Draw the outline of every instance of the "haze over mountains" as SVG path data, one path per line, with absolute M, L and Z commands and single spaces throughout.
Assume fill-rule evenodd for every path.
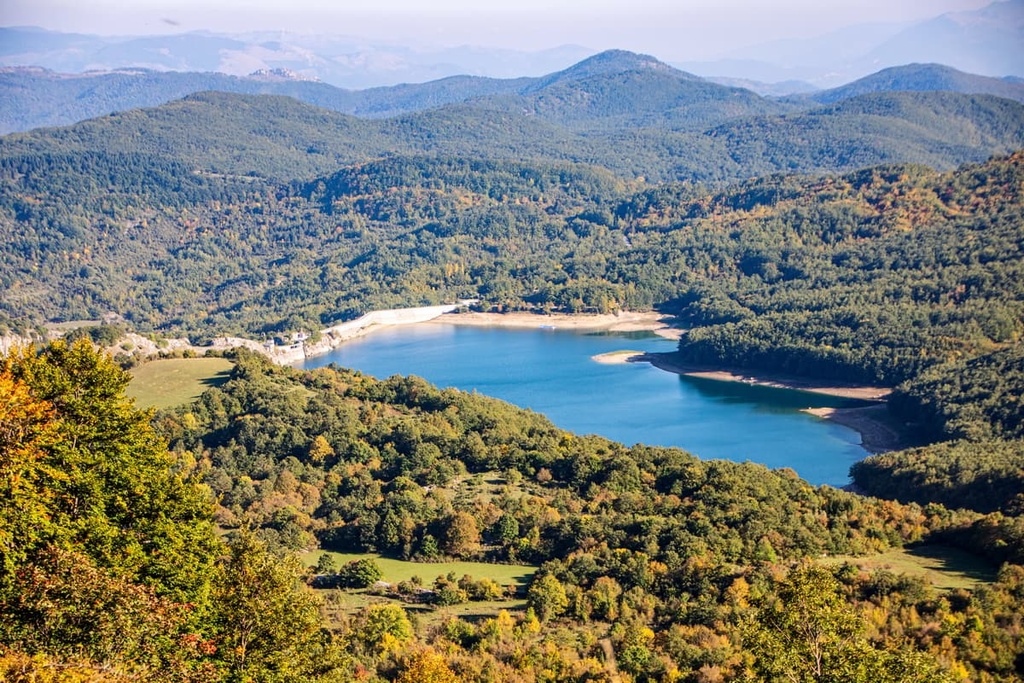
M 105 71 L 124 68 L 164 71 L 217 72 L 241 77 L 260 70 L 289 69 L 305 79 L 317 79 L 344 88 L 364 88 L 426 81 L 459 75 L 505 78 L 541 75 L 563 69 L 607 46 L 565 45 L 535 52 L 474 46 L 420 47 L 353 36 L 314 35 L 283 31 L 268 31 L 233 34 L 195 32 L 158 36 L 104 36 L 57 32 L 29 27 L 0 27 L 0 66 L 40 66 L 57 72 Z M 986 76 L 1024 75 L 1024 0 L 1003 0 L 974 11 L 945 13 L 924 21 L 900 24 L 857 24 L 820 36 L 760 44 L 697 60 L 674 62 L 669 55 L 656 55 L 682 69 L 704 76 L 768 83 L 794 81 L 781 95 L 811 87 L 832 88 L 887 67 L 916 62 L 934 62 Z
M 1024 102 L 1024 81 L 1013 78 L 994 78 L 970 74 L 939 64 L 914 64 L 897 67 L 891 67 L 839 87 L 807 94 L 807 99 L 821 103 L 829 103 L 866 93 L 890 91 L 944 91 L 993 95 Z
M 973 11 L 946 13 L 925 21 L 909 24 L 864 24 L 846 27 L 828 34 L 795 40 L 776 41 L 737 50 L 716 60 L 682 62 L 679 66 L 702 75 L 749 79 L 771 83 L 790 80 L 803 81 L 820 88 L 834 87 L 887 67 L 917 62 L 941 63 L 964 71 L 995 77 L 1024 75 L 1024 0 L 1004 0 Z
M 196 32 L 165 36 L 133 36 L 113 37 L 64 33 L 31 27 L 0 27 L 0 66 L 34 65 L 61 72 L 105 71 L 124 68 L 190 72 L 215 72 L 242 77 L 259 70 L 288 69 L 308 80 L 319 80 L 343 88 L 363 88 L 428 81 L 456 75 L 471 75 L 504 78 L 542 74 L 561 69 L 596 52 L 592 49 L 576 46 L 565 46 L 534 52 L 472 47 L 418 49 L 403 45 L 385 44 L 353 36 L 327 36 L 275 31 L 230 35 Z
M 428 82 L 354 91 L 306 80 L 287 70 L 255 73 L 245 78 L 216 73 L 172 72 L 132 69 L 82 74 L 62 74 L 38 68 L 19 67 L 0 69 L 0 133 L 23 131 L 43 126 L 64 125 L 114 112 L 160 105 L 191 94 L 206 91 L 283 95 L 323 108 L 363 118 L 387 118 L 465 102 L 475 109 L 524 114 L 575 130 L 631 128 L 675 131 L 705 129 L 743 116 L 793 114 L 816 106 L 870 93 L 946 91 L 956 93 L 990 95 L 1024 102 L 1024 83 L 969 74 L 938 64 L 914 64 L 887 69 L 839 88 L 780 99 L 759 96 L 746 88 L 724 86 L 672 67 L 650 56 L 613 49 L 586 59 L 566 69 L 538 77 L 498 79 L 462 75 Z

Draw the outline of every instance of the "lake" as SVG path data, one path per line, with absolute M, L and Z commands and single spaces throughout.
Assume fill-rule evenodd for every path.
M 331 353 L 305 361 L 297 367 L 313 368 L 335 363 L 381 378 L 396 374 L 418 375 L 437 385 L 486 394 L 544 414 L 560 427 L 581 434 L 598 434 L 629 445 L 637 443 L 680 447 L 702 458 L 760 462 L 772 468 L 789 467 L 812 484 L 846 485 L 850 465 L 867 456 L 857 432 L 801 412 L 801 408 L 850 405 L 849 401 L 806 392 L 679 376 L 643 363 L 599 364 L 592 356 L 624 349 L 646 352 L 674 351 L 675 342 L 649 333 L 589 333 L 542 329 L 530 330 L 431 324 L 390 327 L 347 342 Z

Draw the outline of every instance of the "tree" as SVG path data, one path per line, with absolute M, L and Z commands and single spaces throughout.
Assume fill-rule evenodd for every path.
M 520 526 L 518 520 L 511 514 L 505 513 L 499 518 L 495 528 L 497 539 L 503 546 L 508 546 L 518 541 L 520 537 Z
M 863 622 L 842 595 L 840 583 L 826 568 L 806 562 L 793 570 L 781 583 L 774 596 L 768 596 L 744 629 L 744 642 L 754 656 L 754 670 L 764 681 L 784 680 L 798 683 L 917 683 L 950 681 L 949 676 L 926 654 L 904 649 L 881 650 L 874 647 L 862 636 Z
M 402 672 L 395 683 L 459 683 L 459 679 L 448 666 L 443 656 L 429 649 L 424 649 L 416 652 L 410 657 Z
M 23 554 L 50 542 L 85 554 L 97 564 L 153 586 L 161 594 L 182 602 L 202 602 L 218 543 L 213 531 L 211 502 L 206 491 L 175 474 L 165 444 L 155 435 L 147 413 L 137 410 L 124 391 L 131 376 L 83 339 L 71 345 L 59 340 L 38 352 L 30 349 L 16 350 L 0 361 L 0 372 L 12 380 L 0 387 L 7 397 L 7 410 L 22 421 L 11 426 L 28 440 L 4 458 L 18 458 L 36 491 L 30 506 L 44 505 L 45 517 L 19 544 Z M 54 422 L 42 432 L 38 420 L 51 409 Z M 46 408 L 33 408 L 26 402 L 25 386 L 33 399 Z
M 321 553 L 317 561 L 315 568 L 315 572 L 318 574 L 331 574 L 336 573 L 338 568 L 336 559 L 328 553 Z
M 451 515 L 444 523 L 444 528 L 442 536 L 442 548 L 446 554 L 457 557 L 462 557 L 472 554 L 478 547 L 480 540 L 478 525 L 474 517 L 467 512 L 459 511 Z
M 326 459 L 335 455 L 334 450 L 325 436 L 321 434 L 315 437 L 308 450 L 308 455 L 311 462 L 319 465 L 323 463 Z
M 587 594 L 592 605 L 592 613 L 595 618 L 611 622 L 617 618 L 619 609 L 618 600 L 623 591 L 619 583 L 612 577 L 601 576 L 597 578 Z
M 412 625 L 404 609 L 399 605 L 392 603 L 370 605 L 359 616 L 354 633 L 355 640 L 366 649 L 375 653 L 389 652 L 398 649 L 413 639 L 414 634 Z
M 5 370 L 0 373 L 0 587 L 10 579 L 15 569 L 25 558 L 28 550 L 38 543 L 40 535 L 48 522 L 49 510 L 53 504 L 53 487 L 47 483 L 59 479 L 61 475 L 46 462 L 46 449 L 52 447 L 57 437 L 57 425 L 52 405 L 33 397 L 29 387 Z
M 546 573 L 534 578 L 527 592 L 527 603 L 535 612 L 538 618 L 543 621 L 558 617 L 565 611 L 569 604 L 564 585 L 552 574 Z
M 339 579 L 342 585 L 353 588 L 366 588 L 381 580 L 383 573 L 376 561 L 371 558 L 365 558 L 352 561 L 342 567 L 338 574 Z
M 757 612 L 745 635 L 745 642 L 755 656 L 755 670 L 766 679 L 772 680 L 777 677 L 800 682 L 816 682 L 830 680 L 834 672 L 845 665 L 844 658 L 851 654 L 851 646 L 862 627 L 853 610 L 839 593 L 840 584 L 827 569 L 811 564 L 805 564 L 793 571 Z
M 321 629 L 320 600 L 302 581 L 303 569 L 294 555 L 279 559 L 270 554 L 265 545 L 250 532 L 244 531 L 231 544 L 228 555 L 218 563 L 213 589 L 212 602 L 213 626 L 220 639 L 219 655 L 231 681 L 298 681 L 314 679 L 323 662 L 335 653 L 328 633 Z
M 92 662 L 114 673 L 132 674 L 139 680 L 164 680 L 167 670 L 181 668 L 184 653 L 177 642 L 188 613 L 187 607 L 156 596 L 152 589 L 123 579 L 95 566 L 88 557 L 51 546 L 35 554 L 33 561 L 18 572 L 9 592 L 0 601 L 0 643 L 27 653 L 44 653 L 55 662 Z

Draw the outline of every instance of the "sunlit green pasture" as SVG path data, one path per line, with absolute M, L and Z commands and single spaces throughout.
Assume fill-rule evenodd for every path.
M 225 358 L 207 358 L 182 358 L 155 360 L 142 364 L 131 370 L 132 380 L 126 392 L 129 397 L 134 398 L 139 408 L 153 408 L 160 409 L 193 401 L 208 388 L 218 386 L 228 380 L 233 363 Z
M 995 581 L 996 569 L 981 558 L 954 547 L 931 544 L 926 544 L 909 548 L 893 549 L 880 554 L 865 557 L 839 556 L 825 558 L 821 561 L 831 565 L 850 562 L 865 570 L 887 569 L 893 572 L 922 577 L 937 590 L 972 589 L 981 584 Z
M 398 583 L 417 576 L 423 580 L 424 585 L 430 585 L 436 577 L 454 573 L 458 579 L 467 574 L 476 579 L 487 577 L 504 586 L 514 585 L 525 586 L 537 569 L 533 566 L 459 561 L 429 563 L 425 562 L 414 562 L 385 557 L 370 553 L 349 553 L 327 552 L 335 561 L 339 567 L 349 562 L 366 558 L 374 559 L 383 572 L 383 580 L 389 583 Z M 306 552 L 301 558 L 309 566 L 315 565 L 318 559 L 325 551 Z

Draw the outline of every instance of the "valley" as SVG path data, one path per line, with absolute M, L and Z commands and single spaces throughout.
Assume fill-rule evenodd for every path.
M 1019 83 L 931 64 L 895 66 L 837 88 L 773 98 L 697 76 L 645 54 L 609 49 L 547 74 L 507 78 L 466 77 L 351 91 L 266 71 L 249 77 L 130 68 L 81 76 L 16 66 L 0 76 L 0 335 L 0 679 L 15 681 L 369 683 L 842 681 L 1011 683 L 1024 678 L 1024 347 L 1024 106 Z M 215 43 L 235 55 L 243 41 Z

